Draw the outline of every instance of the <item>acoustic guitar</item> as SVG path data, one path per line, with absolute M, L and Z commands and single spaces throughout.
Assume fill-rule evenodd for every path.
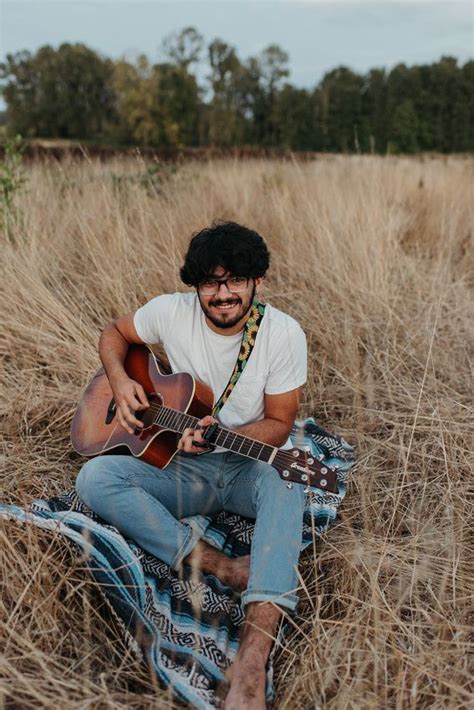
M 185 428 L 195 428 L 199 419 L 213 412 L 214 397 L 210 388 L 187 373 L 166 374 L 166 369 L 147 345 L 130 345 L 124 363 L 128 376 L 142 385 L 147 396 L 150 406 L 146 409 L 135 412 L 135 417 L 144 423 L 144 428 L 136 427 L 131 435 L 125 431 L 116 417 L 116 406 L 107 376 L 103 367 L 98 370 L 86 388 L 75 413 L 71 429 L 72 446 L 79 454 L 90 457 L 111 452 L 132 454 L 159 468 L 165 468 L 177 452 L 177 444 Z M 304 484 L 308 492 L 313 487 L 336 493 L 337 472 L 312 456 L 310 451 L 295 447 L 284 450 L 240 434 L 216 424 L 202 430 L 203 437 L 211 445 L 218 446 L 245 457 L 270 464 L 291 487 L 293 483 Z

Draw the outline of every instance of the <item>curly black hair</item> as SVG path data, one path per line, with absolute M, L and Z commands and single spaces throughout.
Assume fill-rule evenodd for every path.
M 221 266 L 234 275 L 257 278 L 263 276 L 269 267 L 270 255 L 263 238 L 255 231 L 232 221 L 218 221 L 214 220 L 211 226 L 193 234 L 183 265 L 180 270 L 180 278 L 187 286 L 196 286 L 214 272 L 216 266 Z

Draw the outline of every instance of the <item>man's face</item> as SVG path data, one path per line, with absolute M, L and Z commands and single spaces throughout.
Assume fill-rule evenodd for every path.
M 235 293 L 228 290 L 226 284 L 220 284 L 218 292 L 212 295 L 203 295 L 198 287 L 197 291 L 199 300 L 203 311 L 206 316 L 217 328 L 224 329 L 229 329 L 234 327 L 242 320 L 246 319 L 250 310 L 257 286 L 260 282 L 261 278 L 254 279 L 249 278 L 246 290 Z M 231 272 L 227 271 L 222 267 L 217 266 L 211 276 L 217 279 L 224 279 L 232 276 Z

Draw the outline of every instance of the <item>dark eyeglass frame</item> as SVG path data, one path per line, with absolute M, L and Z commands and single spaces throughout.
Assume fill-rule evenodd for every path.
M 206 281 L 198 283 L 198 289 L 202 295 L 213 295 L 218 293 L 221 284 L 225 284 L 228 290 L 233 293 L 237 293 L 245 291 L 247 289 L 250 277 L 234 276 L 236 275 L 225 278 L 210 278 Z M 234 278 L 239 278 L 245 279 L 245 283 L 243 283 L 237 288 L 231 288 L 228 282 Z M 213 282 L 213 289 L 203 289 L 203 284 Z

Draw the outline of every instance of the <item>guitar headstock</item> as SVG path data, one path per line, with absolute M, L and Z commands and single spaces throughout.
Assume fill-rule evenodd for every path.
M 310 451 L 295 447 L 285 450 L 279 450 L 273 460 L 271 465 L 276 468 L 280 476 L 284 480 L 301 484 L 307 487 L 316 487 L 326 491 L 337 492 L 337 470 L 326 465 L 319 459 L 314 457 Z

